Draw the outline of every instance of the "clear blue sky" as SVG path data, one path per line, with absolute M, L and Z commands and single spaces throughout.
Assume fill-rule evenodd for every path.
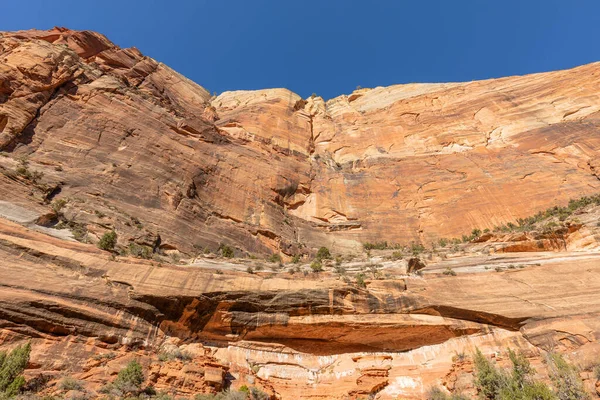
M 220 93 L 226 90 L 286 87 L 305 97 L 314 92 L 326 98 L 350 92 L 358 86 L 371 87 L 398 83 L 464 81 L 567 68 L 600 60 L 600 1 L 596 0 L 388 0 L 212 0 L 173 0 L 167 1 L 137 0 L 3 0 L 0 30 L 47 29 L 56 26 L 99 31 L 121 47 L 136 46 L 144 53 L 170 66 L 210 90 Z

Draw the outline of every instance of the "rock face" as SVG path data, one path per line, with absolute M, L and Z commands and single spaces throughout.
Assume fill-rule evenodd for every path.
M 364 89 L 326 101 L 318 97 L 304 99 L 285 89 L 226 92 L 216 97 L 166 66 L 142 55 L 137 49 L 119 49 L 102 35 L 56 28 L 52 30 L 3 33 L 0 39 L 0 148 L 17 158 L 27 156 L 31 169 L 44 173 L 40 192 L 28 201 L 33 208 L 40 199 L 76 198 L 82 201 L 69 204 L 68 216 L 89 228 L 93 240 L 110 227 L 119 231 L 122 245 L 129 241 L 189 253 L 193 246 L 215 250 L 222 241 L 244 252 L 297 254 L 322 245 L 340 249 L 357 249 L 362 242 L 383 240 L 405 244 L 415 240 L 425 243 L 508 222 L 597 189 L 597 136 L 600 85 L 594 77 L 600 66 L 593 64 L 565 71 L 466 83 L 397 85 L 386 88 Z M 21 199 L 27 190 L 12 179 L 1 178 L 2 200 Z M 5 172 L 16 166 L 5 159 L 0 166 Z M 95 212 L 107 217 L 99 222 Z
M 474 395 L 469 355 L 477 347 L 503 365 L 507 346 L 524 351 L 541 374 L 546 370 L 542 360 L 545 351 L 559 351 L 584 366 L 588 388 L 596 387 L 589 371 L 600 352 L 600 273 L 600 208 L 583 211 L 562 224 L 530 232 L 486 232 L 456 250 L 431 251 L 428 259 L 375 251 L 356 262 L 323 262 L 325 272 L 312 273 L 308 263 L 265 271 L 259 261 L 200 258 L 178 265 L 178 257 L 218 250 L 221 244 L 233 247 L 235 253 L 304 255 L 326 245 L 336 254 L 362 251 L 362 242 L 423 243 L 501 225 L 597 190 L 600 111 L 600 63 L 571 70 L 469 83 L 399 85 L 386 88 L 364 89 L 326 101 L 317 96 L 305 99 L 285 89 L 227 92 L 216 96 L 135 49 L 120 49 L 100 34 L 57 28 L 47 31 L 0 33 L 0 338 L 1 350 L 30 339 L 34 349 L 27 377 L 48 376 L 54 383 L 45 389 L 50 395 L 66 372 L 87 383 L 86 390 L 95 393 L 129 361 L 138 358 L 146 372 L 146 383 L 182 396 L 245 385 L 258 387 L 276 399 L 423 398 L 431 385 Z M 121 256 L 95 247 L 104 233 L 115 230 Z
M 139 359 L 146 369 L 148 384 L 186 396 L 220 389 L 226 384 L 256 386 L 280 399 L 345 399 L 378 394 L 380 399 L 423 398 L 431 385 L 474 394 L 469 356 L 478 347 L 488 354 L 503 354 L 507 347 L 524 350 L 539 371 L 543 372 L 542 355 L 547 350 L 565 352 L 583 365 L 593 365 L 600 352 L 600 301 L 597 294 L 600 289 L 598 252 L 525 254 L 492 258 L 484 255 L 433 262 L 420 271 L 422 276 L 406 275 L 366 280 L 364 289 L 347 283 L 328 271 L 299 278 L 287 272 L 249 274 L 241 270 L 214 270 L 221 264 L 206 261 L 185 267 L 113 256 L 91 245 L 62 240 L 0 218 L 0 348 L 33 339 L 34 355 L 28 377 L 48 376 L 57 381 L 67 373 L 86 382 L 86 390 L 97 391 L 130 360 Z M 190 354 L 188 361 L 160 360 L 159 354 L 179 348 Z M 525 263 L 517 268 L 491 269 L 483 265 L 494 263 Z M 459 272 L 455 277 L 435 272 L 448 266 Z M 383 270 L 394 271 L 393 264 Z

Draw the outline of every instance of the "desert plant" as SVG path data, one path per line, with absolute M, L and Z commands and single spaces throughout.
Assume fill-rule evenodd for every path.
M 58 199 L 54 201 L 53 200 L 51 207 L 53 208 L 52 209 L 56 215 L 60 215 L 61 214 L 61 210 L 66 206 L 67 202 L 67 200 L 63 199 Z
M 467 360 L 468 358 L 468 356 L 463 352 L 456 352 L 452 359 L 453 362 L 463 362 Z
M 452 276 L 456 276 L 457 274 L 451 267 L 447 267 L 443 272 L 444 275 Z
M 65 391 L 76 390 L 82 390 L 83 386 L 81 382 L 73 378 L 74 377 L 67 376 L 62 379 L 59 385 L 60 389 Z
M 355 276 L 355 282 L 358 287 L 362 288 L 366 288 L 366 286 L 365 277 L 363 273 L 360 273 Z
M 384 250 L 388 248 L 388 244 L 386 240 L 381 242 L 374 242 L 376 243 L 367 242 L 363 244 L 363 247 L 365 251 L 370 250 Z
M 271 397 L 270 396 L 266 394 L 266 393 L 255 387 L 250 387 L 249 389 L 250 399 L 253 400 L 267 400 Z
M 153 254 L 153 251 L 151 247 L 142 245 L 139 245 L 135 243 L 130 243 L 128 248 L 131 255 L 138 258 L 147 259 L 151 259 Z
M 318 251 L 316 256 L 317 260 L 329 259 L 331 258 L 331 254 L 328 248 L 326 247 L 320 247 Z
M 477 349 L 474 356 L 475 370 L 475 384 L 478 390 L 480 399 L 499 400 L 553 400 L 564 399 L 561 397 L 557 397 L 545 384 L 533 380 L 533 376 L 535 372 L 526 358 L 522 353 L 516 353 L 509 349 L 508 352 L 512 364 L 512 368 L 510 372 L 505 371 L 497 368 Z
M 425 247 L 422 244 L 418 243 L 412 243 L 411 246 L 411 251 L 414 257 L 425 251 Z
M 117 377 L 114 383 L 114 387 L 124 393 L 135 393 L 139 392 L 141 386 L 144 380 L 144 377 L 142 367 L 138 362 L 134 360 L 129 363 L 126 367 L 119 372 Z
M 300 255 L 294 255 L 292 258 L 291 262 L 295 264 L 298 264 L 299 263 L 301 258 Z
M 439 388 L 435 387 L 431 387 L 433 388 L 430 388 L 427 394 L 427 400 L 468 400 L 468 398 L 460 394 L 453 394 L 449 395 L 444 392 Z
M 590 399 L 584 388 L 578 369 L 574 366 L 570 364 L 559 354 L 552 353 L 547 356 L 547 362 L 549 369 L 549 374 L 554 386 L 557 395 L 560 400 L 581 400 Z
M 312 270 L 315 273 L 323 271 L 323 267 L 321 262 L 318 260 L 316 260 L 311 263 L 310 267 Z
M 280 255 L 276 253 L 275 253 L 268 257 L 267 261 L 273 263 L 281 263 L 282 260 Z
M 226 258 L 233 258 L 234 256 L 234 251 L 231 247 L 227 246 L 229 245 L 221 244 L 219 248 L 219 252 L 220 251 L 222 256 Z
M 28 344 L 18 346 L 9 353 L 4 352 L 0 352 L 0 398 L 9 398 L 18 394 L 26 382 L 22 374 L 29 362 L 31 350 L 31 343 L 26 343 Z
M 116 354 L 112 352 L 108 353 L 106 353 L 98 354 L 92 357 L 94 360 L 101 361 L 107 361 L 116 358 Z
M 114 250 L 115 246 L 117 242 L 117 236 L 116 232 L 113 230 L 109 232 L 108 232 L 103 235 L 98 243 L 98 247 L 103 250 L 110 251 Z
M 505 374 L 497 369 L 481 352 L 478 348 L 473 358 L 476 372 L 475 377 L 475 384 L 482 399 L 499 399 L 500 393 L 505 384 L 506 378 Z
M 178 360 L 185 362 L 192 360 L 192 355 L 188 352 L 184 350 L 178 348 L 170 351 L 164 351 L 158 354 L 159 361 L 168 361 L 177 359 Z
M 346 273 L 346 269 L 344 267 L 340 266 L 336 266 L 335 268 L 335 272 L 340 275 L 345 275 Z

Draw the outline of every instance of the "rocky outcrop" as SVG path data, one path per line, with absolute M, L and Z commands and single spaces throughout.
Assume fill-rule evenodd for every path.
M 285 89 L 225 92 L 217 96 L 133 48 L 120 49 L 98 33 L 57 28 L 49 31 L 29 31 L 1 34 L 0 53 L 4 61 L 0 69 L 0 148 L 11 156 L 0 160 L 0 200 L 26 202 L 29 209 L 58 198 L 69 200 L 65 216 L 88 229 L 92 242 L 109 229 L 117 230 L 121 247 L 133 243 L 191 254 L 194 246 L 216 250 L 221 242 L 236 247 L 238 252 L 299 254 L 324 245 L 339 249 L 357 249 L 362 242 L 383 240 L 405 244 L 415 240 L 424 243 L 469 232 L 474 228 L 490 228 L 598 189 L 596 163 L 599 85 L 590 77 L 600 68 L 596 63 L 565 71 L 468 83 L 395 85 L 387 88 L 362 89 L 327 101 L 315 96 L 305 100 Z M 35 179 L 14 173 L 25 156 Z
M 366 289 L 345 282 L 329 271 L 298 278 L 285 271 L 262 275 L 233 270 L 214 270 L 218 265 L 208 261 L 184 267 L 113 256 L 90 245 L 55 238 L 0 219 L 0 256 L 2 260 L 0 279 L 0 348 L 33 338 L 35 370 L 28 374 L 42 373 L 59 379 L 62 369 L 89 383 L 89 390 L 99 390 L 132 355 L 145 361 L 149 381 L 159 388 L 167 388 L 183 395 L 217 390 L 225 385 L 258 385 L 282 398 L 341 398 L 379 393 L 383 400 L 400 395 L 420 399 L 432 384 L 455 388 L 460 377 L 447 378 L 457 353 L 470 354 L 477 346 L 490 354 L 512 346 L 530 352 L 535 361 L 542 359 L 540 352 L 552 350 L 590 356 L 596 352 L 600 326 L 597 322 L 600 309 L 597 253 L 584 253 L 571 260 L 565 256 L 529 261 L 525 267 L 482 272 L 479 266 L 485 262 L 454 259 L 430 264 L 420 271 L 423 276 L 409 275 L 366 281 Z M 183 345 L 194 361 L 159 362 L 157 355 Z M 450 264 L 459 275 L 450 276 L 437 272 Z M 107 352 L 114 353 L 110 359 L 101 355 Z M 111 374 L 102 364 L 109 362 Z M 472 382 L 462 375 L 461 382 Z

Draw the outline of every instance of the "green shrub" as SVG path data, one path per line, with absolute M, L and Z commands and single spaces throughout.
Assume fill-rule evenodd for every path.
M 67 202 L 65 199 L 58 199 L 54 201 L 53 200 L 51 207 L 53 208 L 52 209 L 56 215 L 60 215 L 62 209 L 66 206 Z
M 72 377 L 68 376 L 68 377 L 63 378 L 59 385 L 59 389 L 66 391 L 74 390 L 78 390 L 78 391 L 83 389 L 83 386 L 81 382 L 77 380 Z
M 316 256 L 317 260 L 330 259 L 331 257 L 331 255 L 329 249 L 326 247 L 320 247 L 318 251 Z
M 275 253 L 268 257 L 267 261 L 273 263 L 281 263 L 282 261 L 280 254 Z
M 267 400 L 271 397 L 270 396 L 266 394 L 266 393 L 255 387 L 250 387 L 249 389 L 250 399 L 253 400 Z
M 500 393 L 506 382 L 506 377 L 504 373 L 500 371 L 483 355 L 478 348 L 473 358 L 475 367 L 475 384 L 482 399 L 499 399 Z
M 456 394 L 448 395 L 439 388 L 435 387 L 433 387 L 428 391 L 427 396 L 427 400 L 468 400 L 468 397 L 464 396 L 460 394 Z
M 418 243 L 412 243 L 411 246 L 411 251 L 414 257 L 425 251 L 425 247 L 422 244 Z
M 444 270 L 443 274 L 445 275 L 452 276 L 456 276 L 457 274 L 452 268 L 448 267 Z
M 394 251 L 391 256 L 391 259 L 397 261 L 397 260 L 401 260 L 403 257 L 403 253 L 400 251 Z
M 316 260 L 311 263 L 310 267 L 314 273 L 323 271 L 323 267 L 321 262 L 318 260 Z
M 292 258 L 291 262 L 295 264 L 298 264 L 299 263 L 301 259 L 300 255 L 294 255 Z
M 17 395 L 26 383 L 22 374 L 29 362 L 31 350 L 31 343 L 26 343 L 28 344 L 18 346 L 9 353 L 4 352 L 0 352 L 0 398 L 9 398 Z
M 192 355 L 188 352 L 177 348 L 177 349 L 170 351 L 165 351 L 158 354 L 158 357 L 159 361 L 168 361 L 177 359 L 178 360 L 185 362 L 189 361 L 193 359 Z
M 130 243 L 128 248 L 131 255 L 138 258 L 147 259 L 151 259 L 153 254 L 153 251 L 151 247 L 142 245 L 139 245 L 135 243 Z
M 219 252 L 220 251 L 222 256 L 226 258 L 233 258 L 234 256 L 234 251 L 231 247 L 227 246 L 229 245 L 221 244 L 219 248 Z
M 365 275 L 362 273 L 360 273 L 356 275 L 355 280 L 357 286 L 361 288 L 366 288 Z
M 388 244 L 386 240 L 381 242 L 377 242 L 373 243 L 367 242 L 363 244 L 363 247 L 365 251 L 370 250 L 384 250 L 388 248 Z
M 474 357 L 475 369 L 475 384 L 478 390 L 480 399 L 499 400 L 551 400 L 566 399 L 571 400 L 584 399 L 577 397 L 558 397 L 551 391 L 549 387 L 541 382 L 533 380 L 535 372 L 526 358 L 522 353 L 516 353 L 509 349 L 508 352 L 512 364 L 512 368 L 510 372 L 498 369 L 488 360 L 481 353 L 478 348 Z
M 104 234 L 101 238 L 98 244 L 98 247 L 103 250 L 110 251 L 114 250 L 115 247 L 117 242 L 117 235 L 115 231 L 114 230 Z
M 139 391 L 144 379 L 142 367 L 138 362 L 134 360 L 129 363 L 126 367 L 119 372 L 117 378 L 114 383 L 115 387 L 124 393 L 135 393 Z
M 570 364 L 559 354 L 549 354 L 547 361 L 550 373 L 550 377 L 554 385 L 554 388 L 559 399 L 572 400 L 582 400 L 590 398 L 585 391 L 579 372 L 576 367 Z

